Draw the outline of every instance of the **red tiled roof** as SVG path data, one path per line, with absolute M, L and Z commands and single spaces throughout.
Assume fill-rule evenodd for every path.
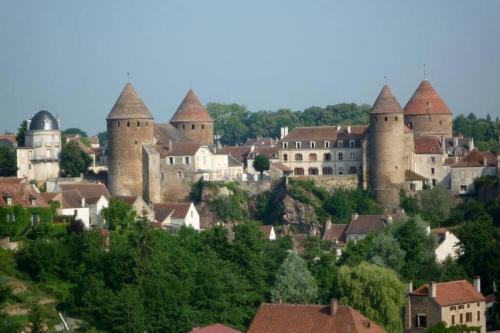
M 345 245 L 346 243 L 346 235 L 345 233 L 349 225 L 347 224 L 332 224 L 328 230 L 327 229 L 323 237 L 323 240 L 332 241 L 336 240 L 338 245 Z
M 348 126 L 341 126 L 339 130 L 336 126 L 319 126 L 301 127 L 297 127 L 290 131 L 281 141 L 304 141 L 308 140 L 313 141 L 317 140 L 320 141 L 335 141 L 338 139 L 361 139 L 365 133 L 369 125 L 350 125 L 350 133 L 348 133 Z
M 277 140 L 276 140 L 272 138 L 248 138 L 245 144 L 245 146 L 252 146 L 250 145 L 259 146 L 273 146 L 277 144 Z
M 107 118 L 107 120 L 125 119 L 153 119 L 153 117 L 138 94 L 135 90 L 131 83 L 127 83 L 114 105 Z
M 40 195 L 44 198 L 47 203 L 51 203 L 50 202 L 55 200 L 58 201 L 57 197 L 61 197 L 62 199 L 62 194 L 57 192 L 41 192 Z
M 399 113 L 403 113 L 403 111 L 400 104 L 392 92 L 388 85 L 384 85 L 384 86 L 377 98 L 371 110 L 370 114 L 378 114 Z
M 90 143 L 91 144 L 98 145 L 99 143 L 98 137 L 96 136 L 92 136 L 88 138 L 88 139 Z
M 66 184 L 58 184 L 63 192 L 68 190 L 77 189 L 85 199 L 87 203 L 91 204 L 95 204 L 99 200 L 102 195 L 108 200 L 110 200 L 110 195 L 107 189 L 103 184 L 89 183 L 68 183 Z
M 418 154 L 443 154 L 443 150 L 442 149 L 441 144 L 438 138 L 431 136 L 418 136 L 414 138 L 415 153 Z
M 192 202 L 179 203 L 175 202 L 167 202 L 165 203 L 157 203 L 153 205 L 153 207 L 155 218 L 158 222 L 162 222 L 171 214 L 171 218 L 181 219 L 185 218 L 188 212 Z
M 266 236 L 264 237 L 269 238 L 271 234 L 272 229 L 273 231 L 273 226 L 271 225 L 264 225 L 260 226 L 260 228 L 261 232 Z
M 468 154 L 461 160 L 451 166 L 452 168 L 461 167 L 495 167 L 497 163 L 497 159 L 495 155 L 488 151 L 483 151 L 473 150 Z M 486 165 L 483 163 L 486 159 Z
M 16 136 L 15 134 L 0 134 L 0 140 L 5 140 L 11 142 L 13 146 L 15 146 L 17 145 L 17 141 Z
M 352 219 L 352 220 L 347 229 L 345 234 L 365 234 L 382 232 L 387 224 L 389 223 L 387 216 L 383 215 L 358 215 L 357 219 Z
M 263 155 L 267 157 L 269 159 L 277 159 L 278 157 L 278 148 L 277 146 L 273 147 L 259 146 L 254 146 L 254 151 L 249 153 L 247 157 L 251 159 L 254 158 L 258 155 Z
M 360 313 L 349 306 L 342 306 L 341 304 L 336 312 L 332 317 L 330 306 L 318 305 L 268 304 L 264 303 L 259 308 L 249 328 L 248 333 L 348 333 L 363 333 L 367 332 L 372 333 L 381 333 L 385 332 L 381 327 L 369 320 Z
M 222 149 L 225 152 L 230 155 L 237 160 L 242 163 L 246 163 L 247 158 L 249 153 L 250 153 L 251 148 L 246 146 L 223 146 Z
M 187 333 L 243 333 L 240 331 L 236 330 L 224 325 L 218 323 L 212 325 L 206 326 L 202 328 L 194 328 L 189 332 Z
M 62 205 L 61 205 L 63 209 L 80 208 L 81 206 L 81 201 L 83 198 L 82 194 L 76 189 L 70 189 L 72 190 L 67 190 L 62 192 Z
M 436 285 L 436 296 L 435 300 L 439 305 L 444 306 L 484 301 L 485 297 L 480 293 L 475 290 L 471 283 L 465 280 L 459 280 L 450 282 L 438 283 Z M 410 295 L 423 296 L 428 296 L 429 291 L 427 283 L 414 290 Z
M 189 142 L 177 142 L 172 144 L 172 147 L 170 151 L 166 152 L 166 156 L 193 156 L 198 150 L 201 147 L 200 144 Z
M 428 80 L 423 80 L 420 84 L 415 92 L 406 105 L 404 109 L 405 115 L 416 115 L 439 114 L 451 114 L 451 112 L 446 104 Z
M 14 206 L 18 205 L 22 206 L 26 208 L 32 207 L 30 198 L 35 198 L 35 207 L 49 207 L 49 205 L 41 194 L 36 190 L 34 186 L 26 182 L 26 180 L 22 178 L 0 178 L 0 206 L 6 206 L 7 204 L 6 200 L 3 198 L 7 196 L 12 196 L 12 205 Z
M 170 121 L 171 123 L 182 122 L 213 122 L 212 118 L 193 91 L 190 89 L 182 102 L 172 117 Z

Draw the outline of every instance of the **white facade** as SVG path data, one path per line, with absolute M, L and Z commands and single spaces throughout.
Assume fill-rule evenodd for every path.
M 89 229 L 90 227 L 90 211 L 88 206 L 84 207 L 65 208 L 61 209 L 61 215 L 66 216 L 75 216 L 75 219 L 80 220 L 83 222 L 85 229 Z
M 444 162 L 447 155 L 441 154 L 415 154 L 413 159 L 414 165 L 413 170 L 418 174 L 428 179 L 429 181 L 428 185 L 432 187 L 439 185 L 449 188 L 449 185 L 446 180 L 448 179 L 449 167 L 447 168 L 444 167 Z
M 479 177 L 486 176 L 495 176 L 497 173 L 497 168 L 492 166 L 482 167 L 455 167 L 451 166 L 451 192 L 454 194 L 466 194 L 474 192 L 474 180 Z
M 455 260 L 458 258 L 459 244 L 460 240 L 452 233 L 447 230 L 442 233 L 438 234 L 439 241 L 438 245 L 435 250 L 436 260 L 437 262 L 442 263 L 449 257 Z
M 158 221 L 161 223 L 162 227 L 178 229 L 182 226 L 191 227 L 196 230 L 200 230 L 200 217 L 193 203 L 190 203 L 189 208 L 186 213 L 186 215 L 180 215 L 174 209 L 169 214 L 163 221 Z
M 91 226 L 103 226 L 105 223 L 104 217 L 101 215 L 102 209 L 107 208 L 109 204 L 109 200 L 102 196 L 94 203 L 90 203 L 88 204 L 90 212 L 90 217 L 89 222 Z

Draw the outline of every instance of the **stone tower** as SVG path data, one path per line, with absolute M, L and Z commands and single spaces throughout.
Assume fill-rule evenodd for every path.
M 127 83 L 117 100 L 107 118 L 108 150 L 108 186 L 112 195 L 136 195 L 143 196 L 143 168 L 142 164 L 143 152 L 143 144 L 152 144 L 154 139 L 153 128 L 153 117 L 133 87 L 131 83 Z
M 452 114 L 445 102 L 439 95 L 428 80 L 424 79 L 420 84 L 417 89 L 404 108 L 405 124 L 412 129 L 415 136 L 426 135 L 437 136 L 440 140 L 452 137 Z
M 201 103 L 193 91 L 190 89 L 184 99 L 171 119 L 170 123 L 194 142 L 203 145 L 213 144 L 214 140 L 214 121 L 210 115 Z
M 403 160 L 404 152 L 404 113 L 399 103 L 387 85 L 385 85 L 379 95 L 372 108 L 370 115 L 369 137 L 368 139 L 369 181 L 378 202 L 388 208 L 396 208 L 399 204 L 399 191 L 403 187 L 405 179 L 405 173 Z

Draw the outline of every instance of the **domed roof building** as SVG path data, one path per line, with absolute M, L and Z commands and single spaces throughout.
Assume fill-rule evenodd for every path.
M 59 130 L 59 124 L 57 120 L 51 113 L 46 110 L 41 110 L 34 115 L 29 122 L 29 131 L 42 130 Z

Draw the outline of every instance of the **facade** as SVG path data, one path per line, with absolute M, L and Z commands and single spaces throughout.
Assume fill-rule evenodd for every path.
M 182 226 L 191 227 L 196 230 L 200 230 L 200 217 L 193 203 L 189 202 L 180 203 L 176 202 L 172 203 L 157 203 L 153 205 L 153 209 L 155 217 L 155 221 L 160 224 L 162 228 L 174 230 L 178 229 Z
M 392 217 L 384 215 L 364 215 L 354 214 L 350 223 L 345 231 L 345 238 L 347 242 L 360 240 L 366 238 L 370 234 L 374 234 L 378 233 L 383 232 L 384 228 L 389 225 L 392 221 Z
M 311 332 L 320 333 L 343 332 L 358 333 L 381 333 L 386 332 L 380 326 L 373 322 L 351 307 L 338 304 L 337 300 L 333 299 L 329 305 L 275 304 L 269 304 L 265 303 L 261 304 L 252 322 L 248 331 L 250 333 L 298 333 Z
M 149 221 L 153 221 L 154 219 L 154 213 L 151 207 L 139 196 L 117 196 L 113 198 L 127 203 L 128 204 L 133 208 L 136 214 L 137 218 L 141 218 L 144 214 Z
M 268 240 L 272 241 L 276 240 L 276 234 L 273 226 L 271 225 L 262 225 L 260 228 L 261 231 L 264 235 L 266 240 Z
M 410 170 L 412 170 L 416 173 L 427 179 L 426 184 L 431 188 L 437 185 L 440 185 L 449 188 L 449 170 L 445 167 L 444 163 L 447 156 L 444 152 L 440 143 L 439 139 L 433 136 L 418 136 L 414 138 L 414 147 L 415 145 L 413 163 Z
M 474 185 L 474 180 L 479 177 L 486 176 L 495 176 L 497 173 L 497 158 L 492 152 L 484 152 L 476 150 L 473 150 L 461 160 L 451 165 L 451 192 L 454 194 L 464 195 L 474 193 L 475 190 Z
M 90 210 L 88 206 L 85 201 L 85 199 L 81 193 L 76 189 L 64 191 L 61 194 L 61 215 L 66 216 L 70 216 L 77 220 L 81 220 L 87 230 L 90 228 Z
M 428 226 L 428 232 L 431 232 L 437 239 L 438 244 L 435 250 L 436 261 L 441 263 L 445 261 L 447 258 L 456 259 L 458 258 L 459 250 L 459 244 L 460 240 L 452 233 L 445 228 L 441 228 L 431 229 Z
M 26 178 L 31 181 L 39 183 L 44 183 L 47 179 L 59 176 L 59 163 L 61 147 L 61 133 L 59 129 L 59 121 L 51 114 L 45 110 L 41 110 L 34 115 L 28 122 L 28 131 L 25 138 L 24 147 L 18 147 L 16 151 L 17 153 L 17 165 L 18 169 L 17 174 L 17 178 Z
M 411 284 L 405 307 L 405 333 L 412 333 L 423 332 L 428 328 L 433 326 L 441 322 L 445 322 L 449 326 L 459 325 L 463 324 L 469 326 L 480 326 L 482 333 L 486 332 L 486 309 L 485 298 L 480 291 L 480 280 L 478 276 L 474 280 L 474 286 L 465 280 L 454 281 L 441 283 L 431 282 L 411 291 Z

